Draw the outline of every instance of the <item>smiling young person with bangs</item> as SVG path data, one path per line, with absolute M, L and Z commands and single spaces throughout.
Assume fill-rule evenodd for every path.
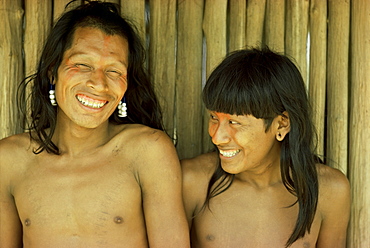
M 52 29 L 44 47 L 36 73 L 25 80 L 20 89 L 25 100 L 26 84 L 31 86 L 31 120 L 29 132 L 8 137 L 0 141 L 1 172 L 0 177 L 0 248 L 78 247 L 138 247 L 189 247 L 189 237 L 181 193 L 181 167 L 171 139 L 163 131 L 160 108 L 151 83 L 144 69 L 144 51 L 134 27 L 119 15 L 119 11 L 113 4 L 94 1 L 88 2 L 63 14 Z
M 203 100 L 209 113 L 209 133 L 217 151 L 201 155 L 195 158 L 182 160 L 183 178 L 183 197 L 190 230 L 192 247 L 212 248 L 237 247 L 265 248 L 278 247 L 308 247 L 335 248 L 345 247 L 350 208 L 350 193 L 348 180 L 341 172 L 325 165 L 313 152 L 314 142 L 314 130 L 310 115 L 310 110 L 304 83 L 299 71 L 289 58 L 263 47 L 236 51 L 227 56 L 211 74 L 203 91 Z

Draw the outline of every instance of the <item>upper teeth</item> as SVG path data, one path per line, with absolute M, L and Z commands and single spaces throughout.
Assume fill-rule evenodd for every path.
M 225 156 L 226 157 L 230 157 L 235 156 L 238 152 L 239 154 L 240 150 L 228 151 L 219 150 L 221 155 Z
M 82 103 L 83 105 L 93 108 L 100 108 L 104 106 L 106 102 L 107 101 L 104 101 L 96 100 L 79 95 L 77 95 L 77 97 L 78 101 Z

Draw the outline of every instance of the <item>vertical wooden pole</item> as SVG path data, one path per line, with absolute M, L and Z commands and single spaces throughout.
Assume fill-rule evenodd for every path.
M 309 84 L 309 97 L 311 105 L 313 109 L 312 117 L 317 133 L 317 153 L 320 155 L 324 155 L 324 145 L 325 123 L 325 111 L 326 89 L 326 66 L 327 32 L 327 2 L 320 0 L 311 0 L 310 9 L 310 41 Z
M 150 55 L 149 60 L 149 68 L 154 81 L 156 92 L 160 99 L 160 103 L 164 111 L 164 125 L 170 136 L 174 137 L 174 129 L 175 89 L 176 65 L 175 63 L 176 59 L 175 55 L 176 35 L 176 0 L 152 0 L 150 3 L 150 38 L 149 51 Z
M 264 43 L 272 50 L 280 53 L 284 53 L 285 47 L 284 49 L 285 26 L 285 0 L 267 0 L 266 5 L 265 29 L 264 38 Z
M 349 62 L 350 18 L 350 3 L 346 0 L 328 0 L 328 29 L 327 86 L 327 137 L 326 142 L 327 158 L 327 164 L 332 167 L 340 169 L 343 173 L 347 174 L 348 158 L 348 121 L 349 73 Z
M 205 37 L 206 43 L 206 76 L 207 78 L 215 67 L 222 61 L 225 56 L 227 51 L 226 49 L 227 39 L 226 35 L 227 31 L 227 26 L 226 22 L 227 16 L 227 0 L 214 0 L 212 1 L 205 1 L 205 7 L 203 25 L 203 29 Z M 208 114 L 204 114 L 203 133 L 203 152 L 207 152 L 213 148 L 210 138 L 208 134 L 208 122 L 209 118 Z
M 138 30 L 140 36 L 143 43 L 144 46 L 146 41 L 145 35 L 146 37 L 146 33 L 145 12 L 145 0 L 121 0 L 121 14 L 129 20 L 134 23 L 136 27 Z
M 348 247 L 352 248 L 363 247 L 370 247 L 370 195 L 369 191 L 370 187 L 370 89 L 370 24 L 370 1 L 354 0 L 351 3 L 351 69 L 351 97 L 349 130 L 350 134 L 349 145 L 349 170 L 352 194 L 352 208 L 350 226 Z
M 180 158 L 189 158 L 199 155 L 202 151 L 200 138 L 202 135 L 202 104 L 201 100 L 202 80 L 202 64 L 203 38 L 202 25 L 204 2 L 203 0 L 187 0 L 178 2 L 178 34 L 177 57 L 176 80 L 176 135 L 178 139 L 177 146 L 177 150 Z
M 22 1 L 18 0 L 0 0 L 0 6 L 3 6 L 0 10 L 0 58 L 1 56 L 0 65 L 0 139 L 21 132 L 22 130 L 19 120 L 17 104 L 17 88 L 24 76 L 23 72 L 22 49 L 22 25 L 24 12 L 22 8 Z
M 41 55 L 42 49 L 45 42 L 47 36 L 52 25 L 52 1 L 37 1 L 25 1 L 25 18 L 24 41 L 24 48 L 25 56 L 24 54 L 25 64 L 25 72 L 26 76 L 28 76 L 35 73 L 38 61 Z M 31 84 L 27 86 L 27 97 L 30 92 L 32 86 Z
M 42 51 L 43 46 L 50 29 L 52 25 L 52 3 L 49 1 L 25 1 L 25 36 L 24 40 L 25 60 L 26 76 L 27 76 L 36 72 L 36 67 Z
M 293 58 L 297 64 L 299 68 L 306 83 L 308 78 L 307 71 L 307 46 L 308 24 L 308 18 L 309 0 L 287 0 L 286 3 L 286 25 L 285 48 L 286 54 Z
M 70 10 L 82 4 L 82 0 L 78 0 L 74 2 L 72 2 L 69 0 L 54 0 L 53 3 L 53 18 L 54 22 L 66 11 Z M 68 3 L 68 7 L 67 5 Z
M 244 48 L 246 44 L 245 42 L 246 22 L 246 1 L 242 0 L 229 0 L 229 35 L 228 33 L 229 41 L 229 45 L 228 50 L 229 52 L 240 49 Z
M 264 22 L 266 5 L 266 0 L 251 0 L 247 1 L 247 13 L 246 36 L 246 46 L 253 47 L 257 46 L 261 46 L 263 39 Z

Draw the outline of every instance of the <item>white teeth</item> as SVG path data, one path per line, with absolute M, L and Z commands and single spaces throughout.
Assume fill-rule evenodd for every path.
M 227 151 L 219 150 L 220 154 L 224 156 L 225 157 L 232 157 L 239 153 L 240 151 L 241 150 Z
M 106 102 L 102 101 L 95 101 L 91 99 L 88 99 L 79 95 L 77 95 L 77 97 L 78 101 L 82 103 L 83 105 L 93 108 L 100 108 L 104 106 Z

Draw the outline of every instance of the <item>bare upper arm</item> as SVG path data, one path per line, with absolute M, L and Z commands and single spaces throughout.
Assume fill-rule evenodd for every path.
M 182 172 L 183 182 L 183 197 L 186 215 L 188 222 L 190 228 L 192 224 L 192 220 L 195 215 L 201 210 L 204 204 L 206 197 L 209 180 L 212 175 L 216 165 L 216 155 L 213 153 L 207 153 L 191 159 L 185 159 L 181 161 Z
M 322 217 L 322 222 L 317 243 L 318 248 L 322 247 L 329 248 L 333 247 L 338 248 L 346 246 L 346 233 L 350 215 L 350 187 L 349 182 L 345 175 L 338 170 L 325 166 L 319 166 L 322 167 L 318 170 L 319 178 L 319 200 L 318 209 Z
M 142 145 L 139 151 L 140 155 L 139 164 L 137 169 L 143 196 L 143 205 L 148 238 L 150 247 L 189 247 L 189 236 L 181 194 L 182 186 L 181 170 L 179 160 L 173 144 L 167 135 L 157 130 L 147 135 L 141 136 L 139 141 Z
M 0 247 L 4 248 L 17 247 L 22 247 L 22 226 L 19 218 L 18 213 L 12 191 L 14 185 L 12 185 L 12 180 L 17 174 L 15 157 L 18 157 L 14 154 L 17 148 L 14 142 L 15 137 L 5 138 L 7 139 L 0 140 L 0 210 Z

